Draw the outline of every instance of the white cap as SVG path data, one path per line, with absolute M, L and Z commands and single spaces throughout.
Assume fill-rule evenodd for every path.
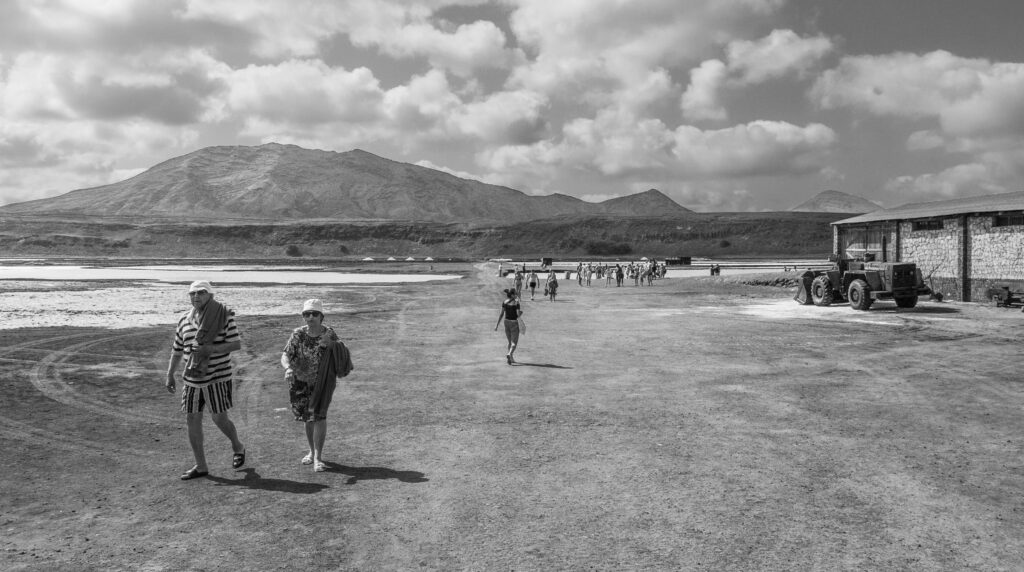
M 321 299 L 308 299 L 303 305 L 302 312 L 313 311 L 323 314 L 323 307 Z
M 190 286 L 188 292 L 190 293 L 202 290 L 206 290 L 208 292 L 213 292 L 212 286 L 210 282 L 205 280 L 199 280 L 193 282 Z

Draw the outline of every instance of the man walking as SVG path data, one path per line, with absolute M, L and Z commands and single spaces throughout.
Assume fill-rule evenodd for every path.
M 203 437 L 203 410 L 208 406 L 214 423 L 231 442 L 233 451 L 232 467 L 237 469 L 245 464 L 245 449 L 238 437 L 236 429 L 227 412 L 232 407 L 233 367 L 230 354 L 241 349 L 240 337 L 235 324 L 233 312 L 215 300 L 212 285 L 207 281 L 196 281 L 189 286 L 188 294 L 193 308 L 182 315 L 177 324 L 167 376 L 166 387 L 169 393 L 175 393 L 175 373 L 183 357 L 187 360 L 182 377 L 181 409 L 186 415 L 189 440 L 195 459 L 195 465 L 181 476 L 182 481 L 207 476 L 209 471 L 205 455 Z

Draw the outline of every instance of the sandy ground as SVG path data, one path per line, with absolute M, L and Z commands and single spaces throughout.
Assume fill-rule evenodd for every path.
M 468 279 L 450 283 L 341 288 L 322 292 L 336 312 L 328 317 L 352 349 L 357 370 L 340 385 L 329 424 L 327 473 L 315 473 L 298 462 L 305 450 L 301 426 L 290 419 L 278 352 L 299 318 L 282 314 L 239 312 L 243 339 L 233 416 L 248 450 L 248 465 L 233 471 L 229 444 L 207 419 L 208 478 L 183 483 L 176 477 L 192 463 L 177 399 L 161 388 L 171 332 L 168 325 L 104 329 L 53 324 L 0 331 L 0 531 L 0 569 L 7 570 L 845 570 L 1024 570 L 1024 416 L 1017 350 L 1024 327 L 1020 311 L 979 305 L 925 302 L 910 311 L 880 301 L 870 312 L 798 306 L 784 289 L 746 286 L 713 277 L 657 281 L 654 287 L 582 287 L 564 281 L 557 303 L 525 300 L 527 331 L 513 367 L 504 363 L 504 334 L 493 331 L 501 298 L 495 266 L 481 265 Z M 303 290 L 253 291 L 238 306 L 275 308 L 303 299 Z M 98 295 L 93 311 L 102 319 L 109 298 Z

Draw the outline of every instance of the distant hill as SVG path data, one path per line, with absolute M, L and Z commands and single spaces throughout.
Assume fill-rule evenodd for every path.
M 806 201 L 788 210 L 795 212 L 809 212 L 842 213 L 861 214 L 876 211 L 883 207 L 861 197 L 833 190 L 826 190 Z
M 272 143 L 254 147 L 246 146 L 209 147 L 161 163 L 134 177 L 114 184 L 72 191 L 57 197 L 1 206 L 0 213 L 43 215 L 102 216 L 276 221 L 321 219 L 344 221 L 413 221 L 481 224 L 514 223 L 560 216 L 597 216 L 609 214 L 624 216 L 656 216 L 692 213 L 655 189 L 595 204 L 565 195 L 532 196 L 511 188 L 461 178 L 433 169 L 386 159 L 358 149 L 342 153 Z

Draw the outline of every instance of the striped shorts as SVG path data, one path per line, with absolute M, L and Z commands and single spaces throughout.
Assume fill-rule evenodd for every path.
M 182 392 L 181 411 L 185 413 L 197 413 L 202 412 L 208 403 L 212 413 L 217 414 L 225 412 L 232 408 L 232 379 L 210 383 L 200 387 L 195 387 L 187 384 L 183 386 Z

